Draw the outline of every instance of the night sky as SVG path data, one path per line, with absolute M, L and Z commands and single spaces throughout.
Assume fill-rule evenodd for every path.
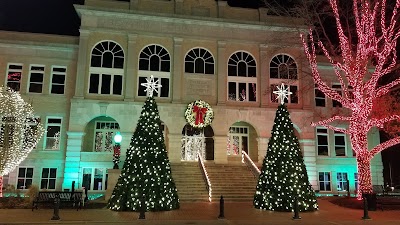
M 79 36 L 79 32 L 80 20 L 74 9 L 73 4 L 83 4 L 84 0 L 0 0 L 0 30 L 18 31 L 38 33 L 42 33 L 66 35 Z M 391 166 L 392 172 L 392 176 L 394 183 L 400 185 L 400 147 L 398 146 L 391 149 L 383 151 L 382 156 L 385 169 L 384 168 L 385 183 L 389 183 L 389 163 Z M 258 8 L 259 4 L 259 0 L 229 0 L 228 3 L 230 6 L 239 7 Z

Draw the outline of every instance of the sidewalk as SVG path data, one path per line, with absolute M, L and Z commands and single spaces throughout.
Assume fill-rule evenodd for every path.
M 94 224 L 136 224 L 143 225 L 147 224 L 152 225 L 218 225 L 226 224 L 233 225 L 260 225 L 264 224 L 283 225 L 289 224 L 308 225 L 322 225 L 326 224 L 341 225 L 356 225 L 360 224 L 389 225 L 400 225 L 400 210 L 368 212 L 372 220 L 365 221 L 360 219 L 363 215 L 363 210 L 358 210 L 343 208 L 335 205 L 324 199 L 318 199 L 320 210 L 316 212 L 300 213 L 302 220 L 292 220 L 293 213 L 262 211 L 253 208 L 252 203 L 225 203 L 225 219 L 217 219 L 219 212 L 219 203 L 181 203 L 181 208 L 177 210 L 162 212 L 145 212 L 146 220 L 138 220 L 139 213 L 133 212 L 116 212 L 105 209 L 86 209 L 78 211 L 71 209 L 60 209 L 59 215 L 61 219 L 60 221 L 50 221 L 53 214 L 53 209 L 40 209 L 32 212 L 30 209 L 0 209 L 0 224 Z

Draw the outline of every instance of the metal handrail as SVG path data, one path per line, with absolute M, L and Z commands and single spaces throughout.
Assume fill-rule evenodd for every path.
M 208 192 L 209 197 L 209 201 L 211 202 L 212 196 L 212 191 L 210 179 L 209 180 L 208 174 L 205 167 L 204 162 L 202 158 L 200 153 L 197 153 L 198 157 L 199 166 L 201 170 L 203 177 L 204 180 L 206 184 L 206 188 Z
M 242 151 L 242 163 L 245 163 L 250 169 L 254 176 L 254 177 L 258 178 L 259 174 L 260 176 L 261 171 L 259 169 L 251 159 L 246 152 Z

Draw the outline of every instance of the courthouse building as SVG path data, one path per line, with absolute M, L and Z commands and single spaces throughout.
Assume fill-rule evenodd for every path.
M 315 89 L 304 54 L 299 35 L 304 28 L 299 21 L 289 18 L 269 16 L 266 8 L 252 9 L 231 7 L 225 1 L 205 0 L 135 0 L 127 1 L 105 0 L 86 0 L 84 5 L 75 5 L 75 9 L 81 20 L 79 37 L 46 34 L 0 31 L 0 79 L 4 85 L 19 91 L 25 100 L 31 103 L 46 132 L 36 147 L 19 167 L 4 178 L 5 184 L 13 185 L 18 189 L 25 189 L 32 183 L 41 189 L 54 190 L 70 189 L 74 180 L 77 188 L 86 187 L 90 193 L 104 194 L 107 187 L 108 170 L 113 168 L 113 136 L 117 130 L 122 133 L 121 153 L 124 158 L 146 97 L 142 84 L 152 75 L 162 86 L 155 95 L 158 106 L 169 159 L 172 164 L 180 164 L 196 160 L 196 154 L 199 150 L 207 164 L 240 164 L 242 152 L 246 152 L 253 161 L 260 166 L 265 156 L 278 104 L 272 90 L 283 82 L 288 85 L 292 94 L 286 103 L 295 127 L 312 186 L 322 194 L 339 194 L 343 192 L 348 179 L 352 193 L 357 185 L 357 173 L 356 162 L 348 136 L 322 127 L 311 127 L 310 123 L 321 115 L 340 109 L 340 104 L 329 99 Z M 195 130 L 185 119 L 185 111 L 190 103 L 197 100 L 208 102 L 214 113 L 214 119 L 209 127 Z M 371 162 L 373 184 L 383 184 L 382 161 L 379 153 Z M 328 64 L 320 64 L 320 69 L 330 84 L 340 92 L 340 84 L 335 83 L 333 72 Z M 379 132 L 371 132 L 369 143 L 373 146 L 379 143 Z

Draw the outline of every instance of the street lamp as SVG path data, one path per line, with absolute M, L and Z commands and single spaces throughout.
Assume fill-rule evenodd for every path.
M 114 136 L 114 141 L 115 145 L 114 146 L 114 150 L 113 159 L 114 165 L 113 169 L 119 169 L 119 167 L 118 165 L 120 161 L 120 144 L 122 140 L 122 137 L 119 131 L 118 130 Z

